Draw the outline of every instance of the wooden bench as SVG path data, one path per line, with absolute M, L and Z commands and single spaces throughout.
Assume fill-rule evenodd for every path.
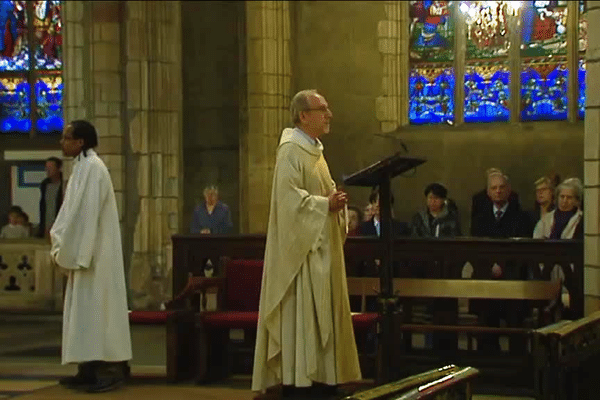
M 344 400 L 369 400 L 402 399 L 408 400 L 445 398 L 471 400 L 473 380 L 478 376 L 479 372 L 477 369 L 469 367 L 460 368 L 454 365 L 444 367 L 432 370 L 405 378 L 399 381 L 390 383 L 357 393 L 345 398 Z
M 198 382 L 211 381 L 230 374 L 229 359 L 231 355 L 229 350 L 233 345 L 229 339 L 231 330 L 243 331 L 239 338 L 242 343 L 243 351 L 253 354 L 258 320 L 258 310 L 263 267 L 262 260 L 235 260 L 223 259 L 221 264 L 223 275 L 219 277 L 190 276 L 186 287 L 168 304 L 168 308 L 189 310 L 195 313 L 196 328 L 194 341 L 196 342 L 194 361 L 191 366 Z M 362 369 L 371 371 L 376 375 L 377 353 L 367 354 L 367 338 L 376 336 L 379 314 L 360 312 L 352 314 L 352 320 L 359 349 L 359 355 Z M 209 311 L 202 307 L 193 307 L 190 300 L 197 295 L 205 300 L 209 293 L 215 294 L 217 298 L 216 310 Z M 246 357 L 245 361 L 252 361 L 253 357 Z M 246 367 L 251 368 L 251 363 Z
M 468 361 L 469 365 L 476 363 L 483 368 L 482 372 L 492 370 L 514 370 L 509 362 L 498 355 L 495 360 L 480 351 L 472 351 L 472 336 L 486 334 L 524 336 L 523 340 L 531 339 L 532 329 L 542 326 L 560 319 L 560 294 L 561 286 L 559 281 L 518 281 L 496 280 L 477 280 L 463 279 L 457 280 L 394 278 L 393 285 L 394 292 L 398 299 L 398 306 L 401 310 L 394 324 L 394 331 L 398 338 L 398 343 L 392 351 L 396 352 L 394 357 L 402 371 L 402 376 L 411 375 L 425 366 L 433 366 L 440 363 L 455 363 Z M 476 318 L 463 318 L 459 315 L 457 306 L 444 304 L 439 316 L 434 316 L 432 323 L 418 323 L 411 320 L 411 306 L 415 299 L 429 299 L 450 300 L 459 298 L 485 300 L 525 300 L 531 302 L 531 306 L 537 309 L 537 315 L 530 326 L 493 327 L 479 325 Z M 445 348 L 443 352 L 437 351 L 413 349 L 411 345 L 413 332 L 456 336 L 460 334 L 466 334 L 468 341 L 467 351 L 458 351 L 458 339 L 453 339 L 454 349 Z M 379 292 L 379 278 L 362 278 L 348 277 L 349 287 L 355 287 L 355 291 L 363 294 L 362 304 L 365 304 L 365 297 Z M 524 360 L 530 367 L 533 361 L 530 354 L 518 354 L 513 365 L 522 365 Z
M 598 397 L 596 376 L 592 373 L 600 361 L 600 310 L 586 317 L 573 321 L 565 321 L 534 331 L 534 353 L 536 357 L 535 372 L 535 379 L 536 399 L 541 400 L 591 399 Z

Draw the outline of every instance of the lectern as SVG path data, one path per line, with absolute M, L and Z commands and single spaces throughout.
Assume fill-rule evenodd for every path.
M 383 383 L 390 382 L 390 372 L 392 365 L 392 356 L 394 352 L 389 351 L 394 336 L 393 327 L 393 310 L 396 300 L 393 294 L 393 278 L 392 274 L 393 262 L 393 238 L 391 207 L 391 180 L 398 175 L 422 164 L 427 160 L 404 156 L 397 153 L 349 176 L 344 178 L 344 185 L 354 186 L 379 187 L 380 227 L 380 239 L 383 244 L 383 252 L 379 269 L 380 285 L 381 290 L 379 294 L 379 310 L 382 315 L 382 331 L 381 344 L 383 349 L 381 360 L 381 375 Z

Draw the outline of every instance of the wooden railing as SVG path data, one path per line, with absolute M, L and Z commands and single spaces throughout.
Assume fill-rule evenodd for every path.
M 496 263 L 503 267 L 504 278 L 514 280 L 527 279 L 550 280 L 553 266 L 561 265 L 565 278 L 564 284 L 570 294 L 570 319 L 583 318 L 583 242 L 570 240 L 504 239 L 465 238 L 450 239 L 418 239 L 408 238 L 396 239 L 394 245 L 394 277 L 457 279 L 465 278 L 465 270 L 472 270 L 472 279 L 492 279 L 491 266 Z M 177 294 L 185 287 L 189 274 L 202 275 L 207 258 L 217 268 L 220 257 L 255 259 L 263 259 L 266 239 L 265 235 L 173 235 L 173 294 Z M 377 261 L 383 252 L 383 244 L 375 237 L 349 237 L 345 244 L 347 276 L 377 276 Z

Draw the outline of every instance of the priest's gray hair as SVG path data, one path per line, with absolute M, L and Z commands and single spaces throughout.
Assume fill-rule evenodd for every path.
M 295 94 L 291 101 L 290 110 L 292 121 L 295 125 L 296 124 L 300 123 L 300 112 L 310 109 L 310 105 L 308 99 L 312 96 L 314 96 L 318 94 L 315 89 L 307 89 L 299 92 Z
M 570 178 L 565 180 L 557 186 L 555 194 L 555 198 L 559 198 L 560 192 L 564 189 L 573 189 L 576 197 L 580 203 L 583 199 L 583 186 L 579 178 Z
M 218 187 L 215 185 L 210 185 L 205 187 L 203 193 L 205 196 L 210 192 L 215 192 L 218 196 Z

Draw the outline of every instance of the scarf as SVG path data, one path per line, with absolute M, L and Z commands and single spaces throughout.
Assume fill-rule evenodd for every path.
M 563 232 L 571 218 L 577 213 L 577 207 L 570 211 L 561 211 L 557 208 L 554 215 L 554 222 L 549 239 L 560 239 Z

